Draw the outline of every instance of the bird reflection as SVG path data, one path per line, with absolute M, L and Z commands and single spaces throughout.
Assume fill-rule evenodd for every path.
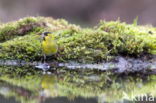
M 51 75 L 45 74 L 47 75 L 43 75 L 41 82 L 41 90 L 39 96 L 40 94 L 40 100 L 43 102 L 46 98 L 51 97 L 57 97 L 58 95 L 58 89 L 57 80 L 58 82 L 57 76 L 53 74 Z

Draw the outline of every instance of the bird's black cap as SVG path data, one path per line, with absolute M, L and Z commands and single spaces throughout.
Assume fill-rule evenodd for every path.
M 52 32 L 44 32 L 42 33 L 45 37 L 46 36 L 50 33 Z
M 45 38 L 49 33 L 53 33 L 51 32 L 43 32 L 42 35 L 43 40 L 45 40 Z

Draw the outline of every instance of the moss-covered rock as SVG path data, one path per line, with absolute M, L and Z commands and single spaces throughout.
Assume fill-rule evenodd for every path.
M 94 28 L 81 28 L 78 26 L 70 24 L 66 21 L 62 19 L 58 19 L 39 17 L 33 18 L 35 17 L 28 17 L 17 21 L 0 25 L 0 42 L 1 40 L 0 47 L 0 59 L 19 59 L 32 61 L 39 60 L 42 56 L 42 51 L 40 40 L 40 35 L 36 35 L 44 31 L 51 31 L 56 35 L 56 39 L 59 46 L 59 50 L 57 54 L 53 56 L 52 60 L 53 59 L 60 61 L 75 60 L 81 62 L 99 62 L 103 60 L 108 60 L 110 57 L 119 55 L 139 56 L 150 54 L 156 54 L 156 29 L 151 26 L 138 26 L 134 24 L 130 24 L 122 23 L 119 21 L 114 21 L 108 22 L 102 21 L 99 25 Z

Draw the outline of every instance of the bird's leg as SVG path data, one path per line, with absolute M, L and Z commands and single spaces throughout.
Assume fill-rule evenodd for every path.
M 46 63 L 46 55 L 44 53 L 44 63 Z
M 40 61 L 41 61 L 42 64 L 43 62 L 43 58 L 42 56 Z
M 43 56 L 41 58 L 41 63 L 45 63 L 45 59 L 44 54 L 42 54 Z

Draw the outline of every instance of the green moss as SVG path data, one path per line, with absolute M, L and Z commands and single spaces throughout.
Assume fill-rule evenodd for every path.
M 1 50 L 0 57 L 0 58 L 5 59 L 13 59 L 28 60 L 32 61 L 36 59 L 41 56 L 41 48 L 40 39 L 38 35 L 31 34 L 33 35 L 29 36 L 31 35 L 27 35 L 22 37 L 18 37 L 8 41 L 7 40 L 4 44 L 3 42 L 0 46 L 1 46 L 0 52 Z
M 113 21 L 109 22 L 101 21 L 101 22 L 96 28 L 96 29 L 104 31 L 108 33 L 112 33 L 119 36 L 118 37 L 119 43 L 115 43 L 119 46 L 116 46 L 121 50 L 118 50 L 118 53 L 130 54 L 136 55 L 149 53 L 150 54 L 155 54 L 156 42 L 156 28 L 155 28 L 151 26 L 140 26 L 132 24 L 121 23 L 120 21 Z
M 56 20 L 52 18 L 36 17 L 28 17 L 21 19 L 17 21 L 10 22 L 5 24 L 0 24 L 0 42 L 3 42 L 9 40 L 18 36 L 23 36 L 28 34 L 32 32 L 40 33 L 48 29 L 48 30 L 50 29 L 51 30 L 55 30 L 62 29 L 67 27 L 71 27 L 73 25 L 69 25 L 68 22 L 62 19 L 58 19 Z
M 81 28 L 78 26 L 71 24 L 70 24 L 66 21 L 62 19 L 58 19 L 38 17 L 36 18 L 32 17 L 34 18 L 27 18 L 11 23 L 15 25 L 16 26 L 10 25 L 13 27 L 9 27 L 9 23 L 7 24 L 3 24 L 1 30 L 6 31 L 1 33 L 1 35 L 3 35 L 7 32 L 11 33 L 11 35 L 15 35 L 17 37 L 13 39 L 13 37 L 11 36 L 1 36 L 2 40 L 8 37 L 9 41 L 5 39 L 6 41 L 0 44 L 1 48 L 0 51 L 0 58 L 3 59 L 12 59 L 35 60 L 40 60 L 41 56 L 42 56 L 40 42 L 40 36 L 35 34 L 39 34 L 44 31 L 49 31 L 53 32 L 54 35 L 56 35 L 56 39 L 59 46 L 59 50 L 57 54 L 53 56 L 56 60 L 60 61 L 75 60 L 81 62 L 99 62 L 104 60 L 108 60 L 111 57 L 119 55 L 139 56 L 147 54 L 156 54 L 156 30 L 154 27 L 150 26 L 140 26 L 132 24 L 121 23 L 120 21 L 112 21 L 108 22 L 102 21 L 99 25 L 94 28 Z M 32 24 L 35 22 L 39 23 L 43 22 L 44 26 L 38 26 L 34 29 L 33 29 L 29 32 L 22 32 L 25 33 L 21 36 L 18 36 L 17 29 L 17 28 L 21 28 L 23 25 Z M 16 33 L 13 33 L 15 29 Z
M 110 35 L 107 33 L 100 31 L 93 31 L 90 29 L 85 29 L 78 32 L 72 32 L 70 36 L 61 38 L 58 41 L 58 43 L 61 47 L 62 45 L 64 49 L 61 53 L 60 51 L 59 54 L 58 59 L 71 60 L 71 59 L 73 60 L 74 59 L 82 62 L 83 61 L 99 61 L 103 59 L 106 59 L 108 53 L 109 53 L 106 42 L 104 41 L 108 41 L 104 38 Z M 110 39 L 112 39 L 111 37 Z
M 0 40 L 1 42 L 4 41 L 11 39 L 17 36 L 22 36 L 28 34 L 29 32 L 36 31 L 38 28 L 43 26 L 43 24 L 39 19 L 32 17 L 28 18 L 25 18 L 18 21 L 10 22 L 5 24 L 1 24 L 0 27 Z

